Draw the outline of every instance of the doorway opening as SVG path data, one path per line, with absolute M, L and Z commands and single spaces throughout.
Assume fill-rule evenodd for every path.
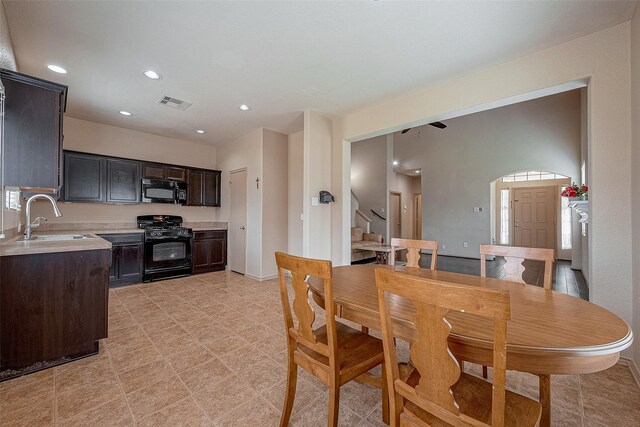
M 535 171 L 525 171 L 506 175 L 491 183 L 492 191 L 495 196 L 495 201 L 492 205 L 493 242 L 500 245 L 555 249 L 557 259 L 572 260 L 572 234 L 571 211 L 567 199 L 559 196 L 564 186 L 570 185 L 571 181 L 569 177 L 558 173 Z
M 392 238 L 402 238 L 402 193 L 394 191 L 389 191 L 389 198 L 389 241 L 390 243 Z

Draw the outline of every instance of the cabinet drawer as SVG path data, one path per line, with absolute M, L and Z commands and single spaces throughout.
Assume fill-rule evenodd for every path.
M 114 244 L 125 243 L 143 243 L 143 232 L 139 233 L 128 233 L 106 234 L 98 234 L 98 236 Z
M 225 239 L 227 234 L 227 230 L 207 230 L 205 231 L 196 231 L 194 234 L 194 239 L 196 240 L 207 239 Z

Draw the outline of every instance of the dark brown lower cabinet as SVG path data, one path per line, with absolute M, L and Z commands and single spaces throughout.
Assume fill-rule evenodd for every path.
M 194 235 L 193 250 L 192 254 L 193 260 L 193 274 L 197 274 L 214 271 L 224 270 L 227 262 L 227 230 L 211 230 L 209 231 L 196 231 Z
M 99 236 L 112 243 L 111 262 L 109 269 L 109 287 L 115 287 L 142 282 L 143 272 L 144 249 L 143 240 L 143 233 L 122 233 L 120 234 L 105 234 Z
M 107 338 L 108 316 L 108 249 L 97 250 L 51 253 L 0 257 L 0 380 L 52 366 L 98 352 L 98 340 Z

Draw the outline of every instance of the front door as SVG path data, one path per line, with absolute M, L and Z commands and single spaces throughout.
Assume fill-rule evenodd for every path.
M 556 186 L 549 186 L 547 187 L 526 187 L 514 189 L 514 246 L 537 248 L 545 248 L 556 249 Z
M 246 170 L 242 170 L 230 173 L 230 208 L 229 237 L 228 241 L 229 247 L 229 270 L 239 273 L 245 274 L 246 270 L 246 249 L 247 205 L 247 174 Z

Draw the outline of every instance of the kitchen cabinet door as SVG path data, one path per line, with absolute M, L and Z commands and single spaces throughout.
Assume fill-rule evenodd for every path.
M 120 245 L 119 265 L 119 276 L 118 278 L 121 284 L 139 283 L 142 281 L 143 269 L 143 243 L 133 243 L 131 244 L 124 244 Z
M 165 171 L 165 178 L 171 180 L 184 182 L 187 181 L 187 169 L 182 167 L 172 166 L 167 165 Z
M 204 201 L 204 172 L 200 170 L 189 170 L 187 176 L 188 174 L 188 203 L 186 204 L 193 206 L 202 206 Z
M 145 162 L 142 166 L 142 174 L 143 178 L 158 179 L 165 179 L 165 165 L 156 163 L 149 163 Z
M 212 230 L 210 231 L 199 231 L 194 233 L 193 258 L 193 274 L 197 274 L 214 271 L 224 270 L 226 266 L 227 256 L 227 230 Z
M 5 89 L 4 146 L 4 185 L 27 188 L 46 188 L 59 190 L 62 183 L 62 137 L 63 113 L 65 108 L 67 87 L 62 85 L 7 70 L 0 70 L 0 78 Z
M 64 168 L 65 172 L 63 195 L 64 201 L 75 202 L 105 202 L 105 173 L 106 163 L 104 158 L 94 155 L 71 152 L 64 152 L 65 164 Z
M 107 275 L 108 249 L 33 254 L 0 257 L 0 281 L 2 288 L 0 303 L 0 343 L 0 376 L 22 374 L 34 371 L 82 356 L 97 353 L 99 340 L 107 337 L 108 311 L 108 284 Z M 6 395 L 3 390 L 3 403 Z
M 99 236 L 112 243 L 112 260 L 109 272 L 109 287 L 116 287 L 129 284 L 133 284 L 142 282 L 143 274 L 144 248 L 142 233 L 124 233 L 120 234 L 104 234 Z
M 139 203 L 141 200 L 141 189 L 140 166 L 140 162 L 131 160 L 117 159 L 107 159 L 107 182 L 106 201 L 109 203 Z
M 204 191 L 203 198 L 205 206 L 220 206 L 220 185 L 221 173 L 218 171 L 205 171 L 204 174 Z

